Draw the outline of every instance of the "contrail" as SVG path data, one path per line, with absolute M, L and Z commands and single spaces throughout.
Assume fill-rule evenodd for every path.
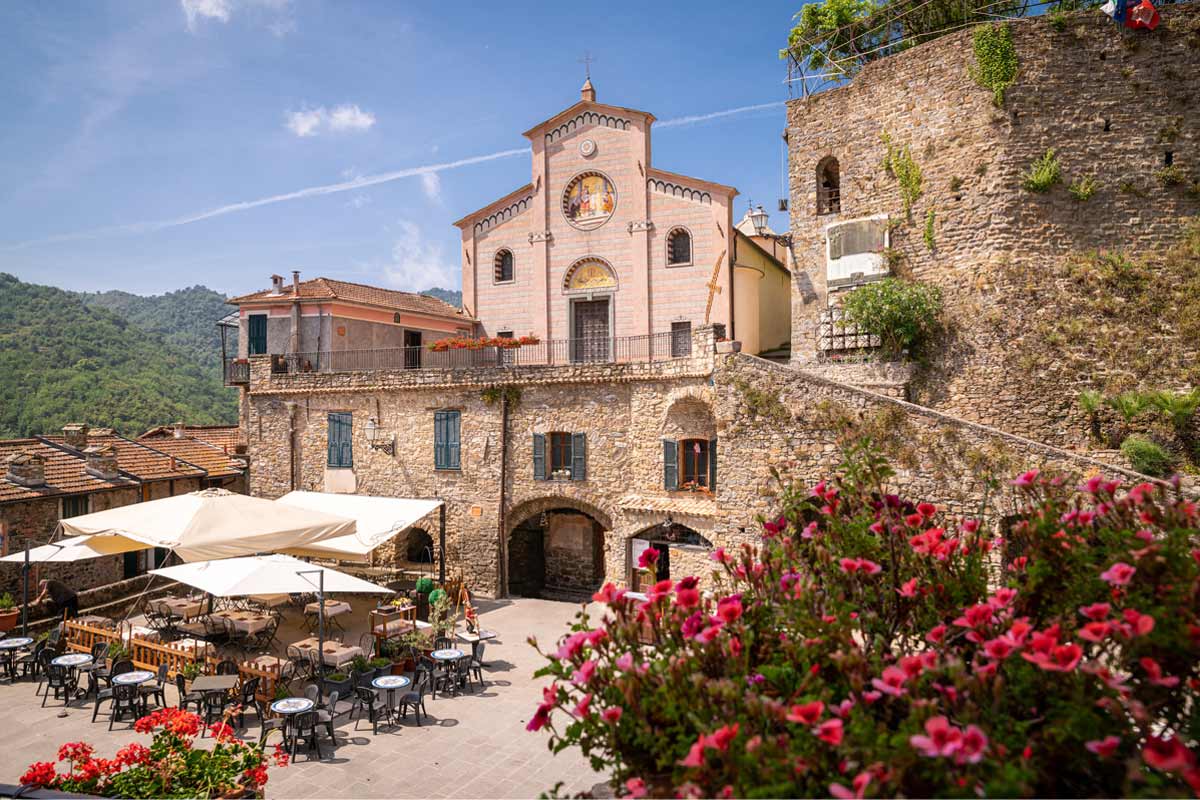
M 454 161 L 413 167 L 364 176 L 341 182 L 310 187 L 290 192 L 228 204 L 204 211 L 165 220 L 139 222 L 93 229 L 0 246 L 0 252 L 14 251 L 41 245 L 89 239 L 112 235 L 148 233 L 187 225 L 222 216 L 273 204 L 361 189 L 367 187 L 425 174 L 431 174 L 486 162 L 528 154 L 528 148 L 516 148 Z M 686 116 L 658 122 L 655 127 L 667 128 L 684 126 L 715 119 L 784 106 L 786 101 L 777 101 L 697 115 Z

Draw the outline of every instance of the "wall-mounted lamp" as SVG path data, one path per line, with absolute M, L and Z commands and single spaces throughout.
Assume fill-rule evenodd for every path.
M 386 434 L 380 427 L 378 421 L 375 417 L 370 417 L 366 424 L 366 434 L 369 447 L 374 450 L 378 450 L 383 452 L 390 456 L 395 456 L 395 436 Z

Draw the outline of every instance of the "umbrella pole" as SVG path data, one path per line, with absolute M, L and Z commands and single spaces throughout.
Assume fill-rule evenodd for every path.
M 324 653 L 323 649 L 324 639 L 325 603 L 323 585 L 324 587 L 324 570 L 318 571 L 318 590 L 317 594 L 318 604 L 318 672 L 319 678 L 323 679 L 324 671 Z
M 22 567 L 22 636 L 27 638 L 28 634 L 29 575 L 31 566 L 30 563 L 30 546 L 28 540 L 25 541 L 24 560 Z

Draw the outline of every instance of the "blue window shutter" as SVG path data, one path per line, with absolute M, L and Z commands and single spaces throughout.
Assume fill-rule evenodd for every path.
M 586 433 L 572 433 L 572 480 L 577 481 L 581 481 L 586 480 L 587 473 L 586 464 Z
M 437 411 L 434 416 L 435 432 L 435 469 L 442 469 L 446 468 L 447 461 L 446 454 L 446 440 L 445 429 L 446 425 L 445 412 Z
M 341 467 L 348 468 L 353 466 L 352 447 L 352 414 L 344 412 L 333 412 L 328 415 L 328 442 L 327 463 L 328 467 Z
M 677 490 L 679 481 L 678 456 L 678 444 L 676 440 L 665 439 L 661 441 L 663 446 L 664 482 L 664 489 L 668 491 Z
M 447 413 L 447 447 L 449 468 L 457 470 L 461 468 L 461 441 L 460 437 L 461 415 L 460 411 L 452 411 Z
M 708 478 L 709 482 L 708 487 L 709 491 L 716 492 L 717 468 L 717 438 L 709 439 L 708 468 Z
M 533 434 L 533 464 L 534 480 L 546 480 L 546 438 L 545 434 Z

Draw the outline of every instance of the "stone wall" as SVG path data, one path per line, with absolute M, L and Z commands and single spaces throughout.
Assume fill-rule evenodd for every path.
M 1094 10 L 1068 16 L 1060 28 L 1043 17 L 1011 23 L 1021 70 L 1001 109 L 967 74 L 973 61 L 972 32 L 966 29 L 867 66 L 849 85 L 789 103 L 791 230 L 794 238 L 793 359 L 814 357 L 818 314 L 826 306 L 824 225 L 886 212 L 894 223 L 891 238 L 896 274 L 938 284 L 946 297 L 948 330 L 913 387 L 913 399 L 963 417 L 1056 444 L 1085 447 L 1087 426 L 1075 401 L 1080 389 L 1120 382 L 1175 389 L 1188 374 L 1177 365 L 1196 361 L 1198 346 L 1152 320 L 1122 318 L 1122 307 L 1111 302 L 1081 336 L 1129 338 L 1131 349 L 1150 350 L 1147 374 L 1119 375 L 1129 364 L 1107 362 L 1099 352 L 1087 371 L 1063 355 L 1046 323 L 1078 314 L 1070 293 L 1052 291 L 1058 265 L 1069 254 L 1103 248 L 1142 253 L 1163 250 L 1182 235 L 1181 217 L 1200 214 L 1200 194 L 1184 185 L 1163 185 L 1166 160 L 1189 181 L 1200 179 L 1200 6 L 1183 4 L 1162 9 L 1163 24 L 1154 32 L 1125 30 Z M 897 181 L 883 169 L 885 131 L 896 146 L 908 147 L 923 176 L 922 193 L 906 219 Z M 831 154 L 840 162 L 841 214 L 816 215 L 816 164 Z M 1022 175 L 1051 147 L 1061 160 L 1062 183 L 1043 195 L 1022 189 Z M 1073 199 L 1066 186 L 1091 175 L 1100 187 L 1087 203 Z M 926 217 L 935 213 L 933 250 L 922 241 Z

